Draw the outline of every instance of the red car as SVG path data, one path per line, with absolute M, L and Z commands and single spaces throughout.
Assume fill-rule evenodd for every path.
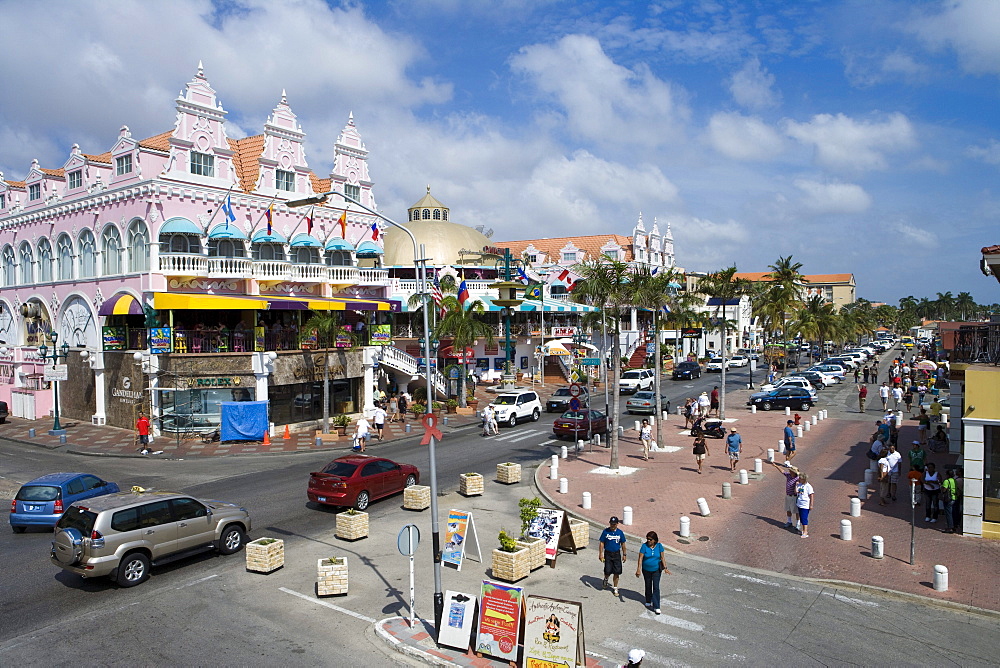
M 359 510 L 365 510 L 371 501 L 395 494 L 419 482 L 419 470 L 414 465 L 397 463 L 388 459 L 360 454 L 354 454 L 334 459 L 320 471 L 311 473 L 308 488 L 308 497 L 311 502 L 340 507 L 353 507 Z
M 566 411 L 553 423 L 553 430 L 557 438 L 588 439 L 594 434 L 607 434 L 608 430 L 607 416 L 601 411 L 587 408 L 576 411 Z

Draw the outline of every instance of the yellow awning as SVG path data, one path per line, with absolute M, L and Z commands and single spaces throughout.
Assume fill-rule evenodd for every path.
M 268 299 L 264 298 L 248 296 L 168 293 L 154 293 L 153 302 L 154 308 L 158 310 L 263 310 L 268 309 Z
M 309 310 L 343 311 L 347 310 L 356 311 L 391 311 L 391 305 L 390 301 L 370 300 L 359 298 L 335 297 L 331 298 L 311 297 L 301 296 L 297 297 L 289 296 L 268 296 L 267 299 L 274 301 L 291 301 L 305 304 Z

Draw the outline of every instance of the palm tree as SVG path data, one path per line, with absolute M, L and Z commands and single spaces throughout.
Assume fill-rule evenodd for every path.
M 796 314 L 795 318 L 789 322 L 789 329 L 799 332 L 806 340 L 813 341 L 821 348 L 824 342 L 832 337 L 837 328 L 837 316 L 834 304 L 817 295 L 813 295 L 806 301 L 804 305 Z
M 792 256 L 778 258 L 775 263 L 769 266 L 768 283 L 755 290 L 756 315 L 769 325 L 765 331 L 773 340 L 780 331 L 780 340 L 784 341 L 789 338 L 786 333 L 785 321 L 789 315 L 801 306 L 804 277 L 800 270 L 803 264 L 792 261 Z
M 302 327 L 301 338 L 305 339 L 315 333 L 318 347 L 325 349 L 323 361 L 323 390 L 322 413 L 322 433 L 329 434 L 329 415 L 330 411 L 329 392 L 329 350 L 336 334 L 342 326 L 340 314 L 330 311 L 324 312 L 314 312 L 308 321 Z
M 467 406 L 466 395 L 466 379 L 467 375 L 465 350 L 480 338 L 486 339 L 487 344 L 492 344 L 494 335 L 492 327 L 477 317 L 486 312 L 483 304 L 479 299 L 471 300 L 465 305 L 460 304 L 457 297 L 449 295 L 443 298 L 442 307 L 445 311 L 444 315 L 433 330 L 433 336 L 439 339 L 450 337 L 454 351 L 461 355 L 463 371 L 460 375 L 459 384 L 459 405 L 464 408 Z
M 748 280 L 733 278 L 737 270 L 735 265 L 708 275 L 699 281 L 697 288 L 698 292 L 718 301 L 715 310 L 717 317 L 720 310 L 722 314 L 720 326 L 722 333 L 721 351 L 722 355 L 720 406 L 719 417 L 725 419 L 726 377 L 728 332 L 731 324 L 726 318 L 727 304 L 731 301 L 738 301 L 747 294 L 750 289 Z
M 570 294 L 572 301 L 582 302 L 601 307 L 608 315 L 613 326 L 612 337 L 612 371 L 613 411 L 609 411 L 608 419 L 610 436 L 611 458 L 610 468 L 616 471 L 619 467 L 618 456 L 618 430 L 612 422 L 619 415 L 620 395 L 617 390 L 620 380 L 621 366 L 618 362 L 620 355 L 620 340 L 621 318 L 633 306 L 635 295 L 632 271 L 626 262 L 605 257 L 597 260 L 587 261 L 574 267 L 582 278 Z
M 972 295 L 968 292 L 960 292 L 955 299 L 954 306 L 955 310 L 960 316 L 962 321 L 966 321 L 977 311 L 978 307 Z
M 955 298 L 950 291 L 943 293 L 937 292 L 937 299 L 933 301 L 935 312 L 935 319 L 942 320 L 946 320 L 950 319 L 955 309 Z

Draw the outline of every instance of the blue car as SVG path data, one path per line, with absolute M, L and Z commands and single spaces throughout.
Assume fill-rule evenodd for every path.
M 9 521 L 14 533 L 23 533 L 28 526 L 53 527 L 66 509 L 75 502 L 88 498 L 120 492 L 118 484 L 105 481 L 94 474 L 78 473 L 53 473 L 42 476 L 23 485 L 12 502 Z

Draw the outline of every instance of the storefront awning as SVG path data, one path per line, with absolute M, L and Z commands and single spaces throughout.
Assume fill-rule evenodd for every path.
M 344 239 L 339 237 L 333 238 L 327 241 L 325 248 L 328 250 L 355 251 L 355 247 Z
M 154 293 L 153 307 L 159 310 L 245 310 L 249 309 L 258 310 L 375 311 L 400 312 L 400 301 L 375 298 L 368 299 L 339 297 L 330 298 L 305 296 L 210 295 L 206 294 L 172 293 Z
M 269 309 L 268 299 L 255 296 L 175 293 L 154 293 L 153 305 L 156 310 L 244 310 L 248 309 L 263 310 Z
M 285 243 L 286 239 L 283 235 L 273 230 L 269 235 L 266 229 L 257 230 L 252 239 L 252 243 Z
M 202 235 L 202 230 L 196 224 L 187 218 L 179 217 L 173 217 L 165 221 L 159 230 L 159 234 L 169 234 L 178 233 L 183 234 Z
M 376 298 L 320 297 L 301 296 L 297 297 L 276 296 L 267 298 L 273 301 L 291 301 L 300 303 L 310 310 L 324 311 L 382 311 L 399 312 L 401 308 L 400 301 Z
M 323 245 L 314 237 L 305 233 L 300 233 L 294 237 L 290 245 L 293 247 L 314 247 L 319 248 Z
M 586 305 L 549 299 L 544 301 L 534 300 L 525 300 L 519 306 L 517 310 L 521 312 L 533 312 L 545 310 L 543 312 L 574 312 L 578 313 L 589 312 L 596 312 L 601 309 Z M 501 307 L 495 304 L 490 297 L 472 297 L 482 302 L 486 311 L 496 312 L 501 310 Z
M 208 235 L 210 239 L 230 239 L 247 240 L 247 236 L 241 229 L 234 225 L 219 224 L 212 229 Z
M 127 293 L 119 293 L 110 299 L 104 302 L 98 312 L 98 316 L 125 315 L 142 315 L 144 312 L 142 305 L 135 297 Z
M 356 255 L 360 258 L 369 258 L 384 254 L 384 250 L 374 242 L 370 241 L 364 241 L 357 246 Z

